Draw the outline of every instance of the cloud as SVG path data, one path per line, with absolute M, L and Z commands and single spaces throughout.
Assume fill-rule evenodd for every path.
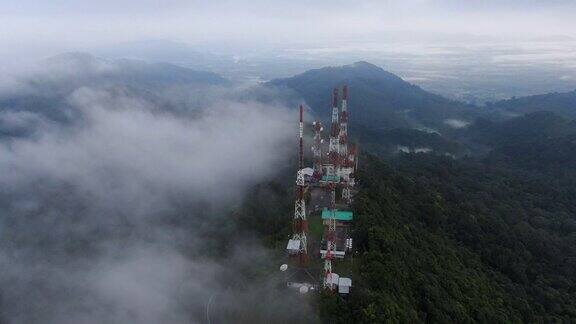
M 451 127 L 457 129 L 466 127 L 471 123 L 463 120 L 453 119 L 447 119 L 443 122 L 447 125 Z
M 213 105 L 196 110 L 194 114 L 184 115 L 161 109 L 147 99 L 106 90 L 81 87 L 68 96 L 67 103 L 76 113 L 77 118 L 66 124 L 52 122 L 31 112 L 1 112 L 0 121 L 16 129 L 36 122 L 33 136 L 0 138 L 0 261 L 3 270 L 0 274 L 2 321 L 23 323 L 184 323 L 205 321 L 205 305 L 211 296 L 218 295 L 221 314 L 249 313 L 247 303 L 263 296 L 278 304 L 270 319 L 293 316 L 290 310 L 296 303 L 309 308 L 305 301 L 279 296 L 270 288 L 275 281 L 264 276 L 248 289 L 229 282 L 227 278 L 243 278 L 236 270 L 246 266 L 246 260 L 268 260 L 267 252 L 256 244 L 237 238 L 229 214 L 242 200 L 244 192 L 255 184 L 274 177 L 283 170 L 287 156 L 285 149 L 294 139 L 294 114 L 279 105 L 213 98 Z M 214 248 L 232 238 L 236 241 L 235 248 L 223 251 Z M 215 258 L 215 254 L 226 255 L 225 263 Z M 250 315 L 259 319 L 259 312 Z
M 433 149 L 424 147 L 422 148 L 414 148 L 414 153 L 429 153 L 433 151 Z
M 44 121 L 39 115 L 31 112 L 25 111 L 12 111 L 9 110 L 5 111 L 0 111 L 0 133 L 15 134 L 29 133 L 32 130 L 40 126 Z
M 0 167 L 4 170 L 11 170 L 8 181 L 21 181 L 33 174 L 37 176 L 46 175 L 63 182 L 73 181 L 92 194 L 108 198 L 129 199 L 109 194 L 109 190 L 117 190 L 126 194 L 125 185 L 146 190 L 153 186 L 162 192 L 167 188 L 182 190 L 196 190 L 198 195 L 209 195 L 219 188 L 224 194 L 227 188 L 236 188 L 243 184 L 250 184 L 269 175 L 273 170 L 272 165 L 278 162 L 281 140 L 289 134 L 289 129 L 283 124 L 289 120 L 286 111 L 253 103 L 244 104 L 225 102 L 203 112 L 203 117 L 196 119 L 181 119 L 168 114 L 154 114 L 149 104 L 136 98 L 114 97 L 103 91 L 95 91 L 83 88 L 72 94 L 71 102 L 80 107 L 83 114 L 83 123 L 71 129 L 61 130 L 57 124 L 45 130 L 42 137 L 34 141 L 23 139 L 12 144 L 10 151 L 0 157 Z M 109 178 L 102 177 L 103 170 L 111 173 Z M 142 192 L 134 192 L 135 197 L 141 196 Z

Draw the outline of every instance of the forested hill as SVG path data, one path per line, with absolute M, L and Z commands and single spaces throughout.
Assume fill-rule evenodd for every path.
M 315 113 L 324 120 L 328 120 L 330 115 L 330 96 L 331 90 L 344 84 L 348 84 L 351 90 L 349 102 L 351 118 L 351 123 L 377 129 L 407 127 L 422 127 L 439 128 L 446 127 L 445 121 L 450 118 L 469 119 L 475 116 L 473 109 L 462 104 L 428 92 L 415 85 L 406 82 L 399 77 L 381 68 L 366 62 L 358 62 L 353 64 L 337 67 L 327 67 L 308 71 L 290 78 L 273 80 L 265 86 L 292 90 L 302 97 Z
M 355 198 L 355 240 L 358 253 L 354 270 L 355 286 L 348 300 L 325 294 L 321 299 L 321 312 L 327 323 L 344 323 L 355 321 L 366 323 L 384 322 L 481 323 L 567 323 L 576 321 L 576 122 L 546 111 L 540 111 L 498 122 L 481 119 L 453 134 L 464 145 L 485 145 L 485 154 L 459 159 L 427 153 L 400 154 L 385 161 L 370 154 L 371 146 L 364 146 L 366 155 L 360 159 L 359 192 Z
M 570 120 L 548 111 L 540 111 L 498 122 L 491 121 L 480 117 L 475 123 L 460 131 L 459 137 L 468 139 L 473 141 L 491 146 L 495 146 L 507 144 L 510 145 L 526 142 L 530 142 L 540 138 L 556 138 L 572 134 L 576 134 L 576 121 Z
M 487 105 L 487 109 L 492 112 L 506 116 L 524 114 L 539 111 L 549 111 L 572 119 L 576 118 L 576 90 L 563 93 L 551 93 L 510 99 L 495 102 Z
M 359 194 L 355 197 L 355 240 L 358 253 L 354 291 L 348 300 L 324 295 L 321 306 L 326 321 L 337 323 L 356 321 L 365 323 L 386 322 L 480 323 L 567 322 L 576 320 L 576 190 L 576 176 L 566 180 L 560 185 L 555 179 L 508 172 L 513 165 L 494 166 L 480 161 L 460 160 L 423 154 L 403 155 L 391 165 L 372 157 L 365 157 L 361 166 Z

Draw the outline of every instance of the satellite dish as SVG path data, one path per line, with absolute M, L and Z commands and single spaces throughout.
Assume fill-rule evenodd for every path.
M 308 293 L 309 289 L 308 286 L 303 286 L 305 285 L 301 286 L 299 289 L 299 291 L 301 294 L 305 294 Z
M 286 264 L 282 264 L 280 267 L 280 271 L 284 272 L 285 271 L 288 269 L 288 265 Z

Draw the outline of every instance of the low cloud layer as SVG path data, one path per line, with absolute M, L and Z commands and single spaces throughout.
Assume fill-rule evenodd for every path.
M 457 129 L 464 128 L 470 125 L 470 122 L 464 121 L 465 120 L 453 119 L 447 119 L 443 122 L 447 125 L 453 128 Z
M 243 192 L 255 184 L 275 176 L 282 170 L 287 158 L 286 143 L 294 143 L 294 114 L 282 107 L 246 101 L 242 103 L 212 98 L 213 105 L 184 115 L 161 109 L 147 99 L 107 90 L 79 87 L 66 97 L 66 104 L 78 117 L 64 125 L 32 111 L 12 111 L 5 106 L 0 114 L 0 121 L 5 129 L 34 129 L 24 136 L 0 136 L 0 264 L 3 270 L 0 274 L 0 320 L 15 323 L 182 323 L 205 322 L 207 301 L 216 297 L 219 314 L 234 314 L 259 298 L 268 298 L 274 308 L 273 276 L 263 278 L 246 290 L 225 278 L 243 277 L 234 273 L 266 259 L 268 252 L 250 240 L 238 241 L 232 251 L 218 251 L 215 247 L 224 239 L 218 233 L 235 233 L 227 219 L 230 211 L 242 201 Z M 278 304 L 274 314 L 265 315 L 271 320 L 290 315 L 289 305 L 300 303 L 307 307 L 303 299 L 291 299 Z M 215 251 L 226 256 L 225 262 L 210 255 Z

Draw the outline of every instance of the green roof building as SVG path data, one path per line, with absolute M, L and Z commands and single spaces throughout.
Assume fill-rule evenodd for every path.
M 352 221 L 353 219 L 353 212 L 351 211 L 344 211 L 336 210 L 332 213 L 334 213 L 334 218 L 338 221 Z M 325 207 L 322 211 L 321 217 L 323 220 L 327 220 L 331 217 L 332 211 L 331 211 L 326 208 Z
M 340 176 L 336 175 L 330 176 L 324 175 L 323 177 L 322 175 L 321 181 L 326 182 L 340 182 Z

